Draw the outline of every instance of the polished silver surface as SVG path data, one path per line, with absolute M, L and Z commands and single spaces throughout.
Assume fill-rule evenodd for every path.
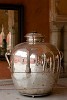
M 61 58 L 62 60 L 61 54 L 59 50 L 54 45 L 47 43 L 44 42 L 44 36 L 43 38 L 42 34 L 36 33 L 30 33 L 25 36 L 28 38 L 28 42 L 22 43 L 19 44 L 15 46 L 13 50 L 12 49 L 11 57 L 10 61 L 7 59 L 8 62 L 10 67 L 11 67 L 11 74 L 13 82 L 16 88 L 23 96 L 23 94 L 25 95 L 29 95 L 27 96 L 31 95 L 36 96 L 37 94 L 37 96 L 49 94 L 53 89 L 53 88 L 57 82 L 59 76 L 61 64 Z M 6 58 L 9 58 L 7 56 L 6 54 Z

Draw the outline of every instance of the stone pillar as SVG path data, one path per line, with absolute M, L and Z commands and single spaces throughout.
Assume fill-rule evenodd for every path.
M 61 36 L 60 30 L 60 26 L 59 28 L 56 24 L 52 24 L 51 26 L 50 33 L 51 31 L 50 36 L 50 43 L 54 45 L 59 49 L 60 49 L 60 40 L 61 42 L 60 34 Z
M 65 76 L 65 72 L 67 69 L 65 68 L 67 60 L 66 58 L 67 56 L 67 45 L 66 47 L 67 43 L 67 38 L 66 40 L 67 36 L 66 33 L 67 35 L 67 27 L 63 24 L 65 23 L 54 23 L 56 24 L 52 23 L 51 22 L 50 28 L 51 26 L 50 31 L 51 32 L 50 39 L 50 43 L 56 46 L 63 54 L 64 55 L 62 61 L 61 68 L 60 77 L 64 77 Z M 65 52 L 65 50 L 66 50 L 66 51 Z
M 67 77 L 67 25 L 65 25 L 65 26 L 64 30 L 65 28 L 64 33 L 64 67 L 65 69 L 64 76 Z

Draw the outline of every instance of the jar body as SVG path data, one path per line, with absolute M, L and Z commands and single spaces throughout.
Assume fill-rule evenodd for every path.
M 58 77 L 59 77 L 60 67 L 60 57 L 59 50 L 54 46 L 50 44 L 46 43 L 28 44 L 30 43 L 22 43 L 20 44 L 19 44 L 13 49 L 11 57 L 11 65 L 12 77 L 14 84 L 16 88 L 21 94 L 26 95 L 44 95 L 50 93 L 52 91 L 53 87 L 57 81 Z
M 19 79 L 15 77 L 17 76 L 14 72 L 14 76 L 13 74 L 12 77 L 14 84 L 16 88 L 19 92 L 20 93 L 23 95 L 32 95 L 30 96 L 34 95 L 34 96 L 38 95 L 36 96 L 41 95 L 46 95 L 52 92 L 52 90 L 54 86 L 55 85 L 58 78 L 58 73 L 52 74 L 54 73 L 38 73 L 40 74 L 34 73 L 33 75 L 33 72 L 30 76 L 30 73 L 25 74 L 27 73 L 22 74 L 22 79 Z

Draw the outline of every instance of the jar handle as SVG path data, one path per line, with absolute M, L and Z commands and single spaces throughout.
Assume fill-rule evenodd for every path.
M 61 51 L 60 50 L 61 61 L 63 57 L 63 52 Z
M 10 56 L 10 53 L 6 52 L 5 55 L 5 57 L 8 63 L 9 67 L 8 66 L 9 70 L 11 68 L 10 63 L 8 56 Z

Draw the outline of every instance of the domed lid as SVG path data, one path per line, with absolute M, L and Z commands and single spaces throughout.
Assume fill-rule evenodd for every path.
M 41 34 L 36 32 L 33 32 L 31 33 L 26 34 L 25 38 L 26 36 L 27 40 L 26 41 L 30 43 L 43 42 L 44 42 L 44 36 Z

